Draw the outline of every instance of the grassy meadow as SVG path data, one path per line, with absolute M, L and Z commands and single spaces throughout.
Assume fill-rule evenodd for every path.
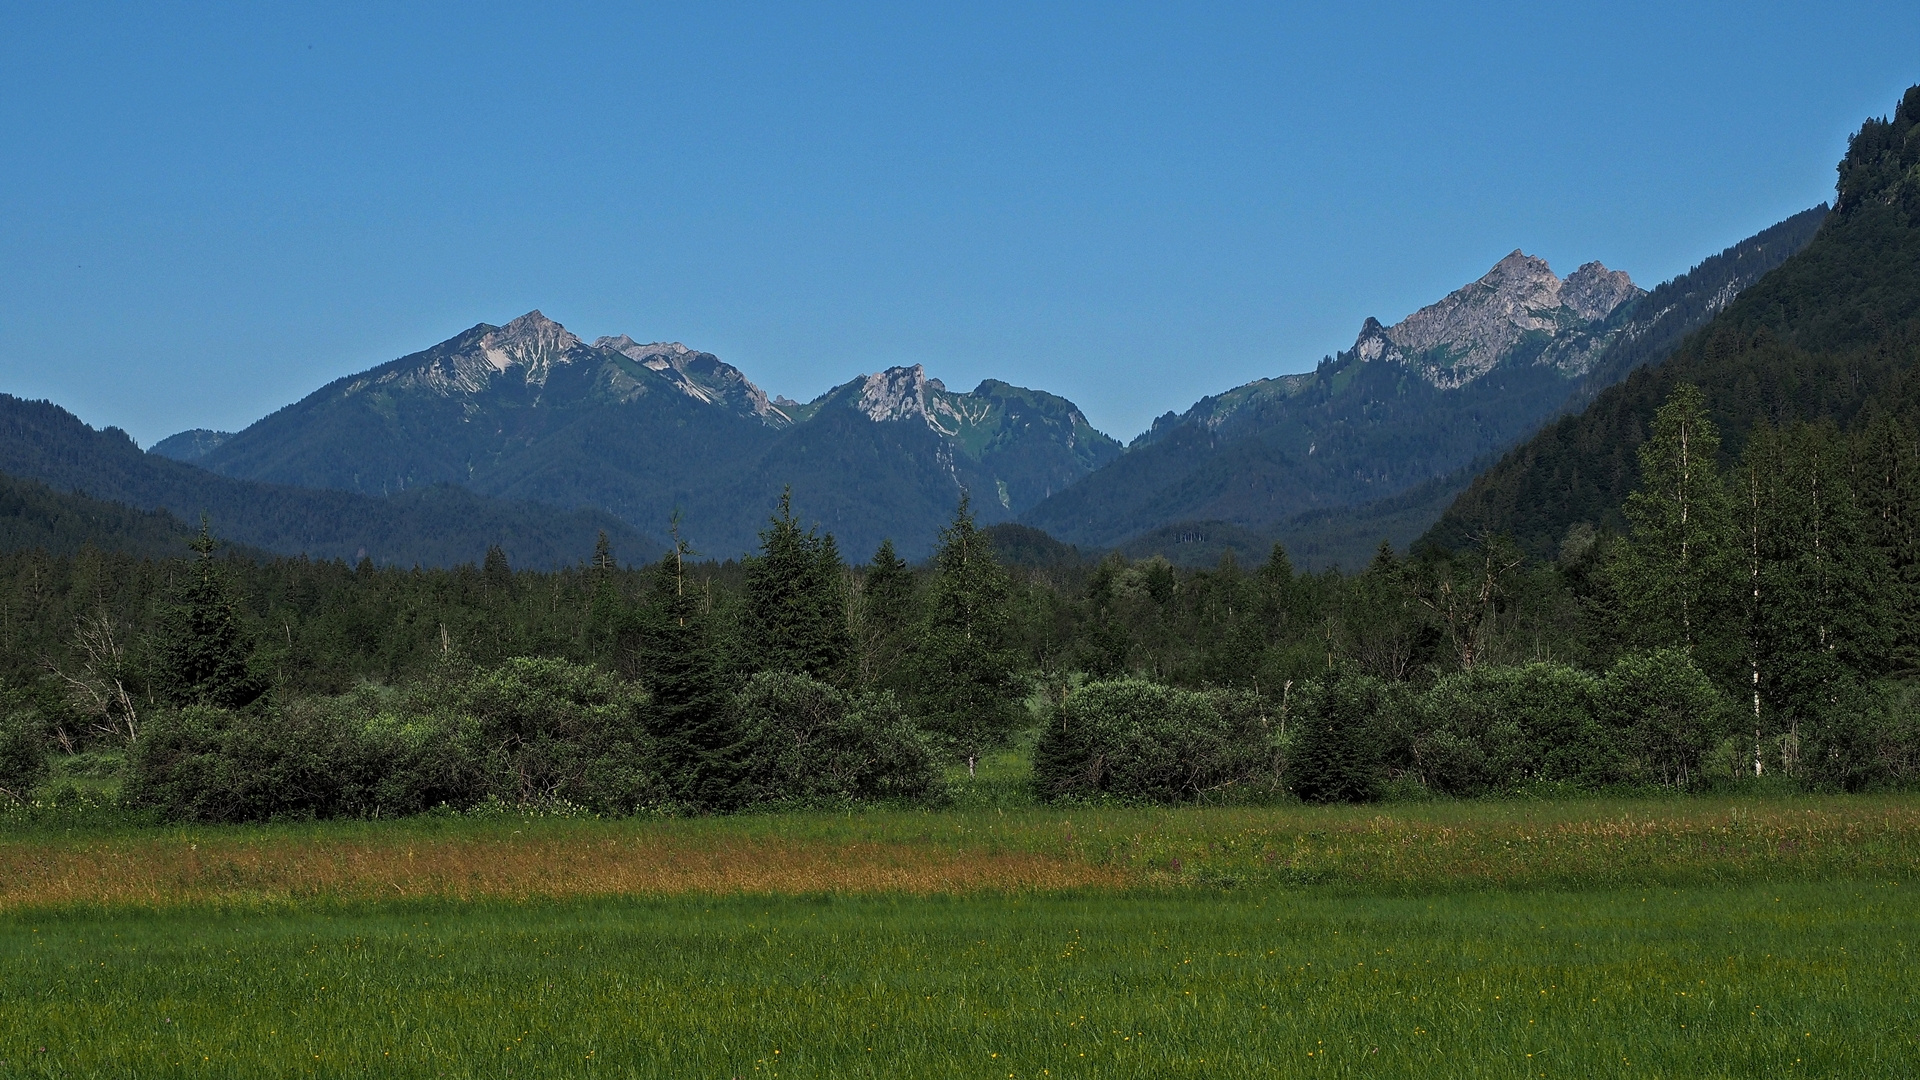
M 82 826 L 51 820 L 0 825 L 0 1076 L 729 1076 L 1122 1077 L 1257 1075 L 1405 1077 L 1920 1076 L 1915 947 L 1920 920 L 1920 797 L 1902 796 L 1395 803 L 1368 807 L 1042 808 L 1023 803 L 1011 761 L 989 762 L 952 809 L 608 821 L 522 814 L 224 828 Z

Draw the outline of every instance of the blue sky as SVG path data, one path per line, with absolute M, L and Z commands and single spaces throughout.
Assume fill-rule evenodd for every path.
M 806 399 L 861 372 L 917 361 L 958 389 L 990 376 L 1065 394 L 1122 439 L 1164 411 L 1257 377 L 1301 370 L 1348 344 L 1368 314 L 1391 321 L 1477 276 L 1517 246 L 1565 271 L 1596 258 L 1650 285 L 1828 194 L 1846 136 L 1920 78 L 1920 23 L 1909 4 L 1307 5 L 723 5 L 32 5 L 4 2 L 0 20 L 0 391 L 56 400 L 97 426 L 120 425 L 145 444 L 184 427 L 239 427 L 335 378 L 536 307 L 580 333 L 683 341 L 735 363 L 769 391 Z

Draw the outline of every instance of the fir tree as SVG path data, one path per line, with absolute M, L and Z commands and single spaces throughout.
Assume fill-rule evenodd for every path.
M 1782 765 L 1793 768 L 1796 748 L 1809 726 L 1847 722 L 1864 681 L 1879 674 L 1888 652 L 1890 629 L 1885 588 L 1889 583 L 1884 554 L 1868 542 L 1868 521 L 1852 491 L 1846 443 L 1830 425 L 1799 424 L 1784 432 L 1761 428 L 1749 441 L 1743 470 L 1754 487 L 1751 564 L 1751 595 L 1746 606 L 1748 644 L 1763 730 L 1784 735 Z
M 1632 527 L 1627 542 L 1616 546 L 1609 576 L 1628 624 L 1623 629 L 1647 646 L 1679 646 L 1711 672 L 1731 662 L 1729 606 L 1733 598 L 1737 553 L 1731 506 L 1718 467 L 1719 434 L 1706 413 L 1705 399 L 1697 387 L 1685 384 L 1677 387 L 1657 412 L 1650 438 L 1638 449 L 1642 486 L 1629 497 L 1623 510 Z M 1706 642 L 1710 655 L 1701 656 L 1696 648 Z
M 169 704 L 240 707 L 257 700 L 265 690 L 265 682 L 250 669 L 252 646 L 213 554 L 217 545 L 204 518 L 200 533 L 189 545 L 196 555 L 179 579 L 174 597 L 162 621 L 157 649 L 156 687 Z
M 896 553 L 892 540 L 883 540 L 867 567 L 861 589 L 859 611 L 862 682 L 869 685 L 890 685 L 907 647 L 907 634 L 915 619 L 916 584 L 912 570 Z
M 1305 801 L 1323 803 L 1370 801 L 1378 796 L 1378 754 L 1368 726 L 1381 710 L 1381 683 L 1339 664 L 1319 682 L 1298 723 L 1296 738 L 1287 768 L 1292 790 Z
M 963 493 L 952 522 L 941 532 L 928 599 L 927 611 L 915 656 L 912 693 L 923 726 L 970 766 L 982 752 L 1003 744 L 1025 718 L 1021 705 L 1026 689 L 1015 673 L 1015 659 L 1008 647 L 1010 623 L 1008 575 L 995 559 L 989 538 L 976 528 L 967 495 Z
M 654 601 L 647 628 L 647 681 L 652 694 L 651 729 L 668 787 L 685 807 L 703 811 L 726 811 L 740 805 L 742 737 L 730 709 L 724 668 L 701 591 L 692 587 L 686 576 L 686 558 L 694 553 L 675 529 L 674 548 L 655 566 L 653 578 Z
M 845 681 L 851 654 L 843 565 L 832 535 L 818 536 L 811 529 L 803 532 L 793 516 L 789 489 L 781 495 L 779 510 L 761 536 L 761 553 L 745 561 L 745 604 L 741 621 L 742 655 L 753 670 L 805 674 L 829 683 Z

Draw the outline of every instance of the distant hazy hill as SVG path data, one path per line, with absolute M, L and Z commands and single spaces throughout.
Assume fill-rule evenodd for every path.
M 1700 385 L 1723 436 L 1722 453 L 1735 456 L 1755 422 L 1829 418 L 1844 423 L 1869 406 L 1920 420 L 1920 116 L 1920 86 L 1908 91 L 1891 121 L 1871 120 L 1854 136 L 1842 164 L 1835 207 L 1805 247 L 1730 302 L 1708 324 L 1690 334 L 1663 364 L 1637 368 L 1622 382 L 1598 393 L 1580 414 L 1565 417 L 1510 453 L 1472 483 L 1427 535 L 1428 542 L 1457 547 L 1483 531 L 1512 533 L 1534 554 L 1550 556 L 1575 524 L 1621 527 L 1620 506 L 1638 481 L 1637 449 L 1659 404 L 1682 381 Z
M 1120 445 L 1092 428 L 1071 401 L 989 380 L 968 394 L 950 391 L 919 367 L 890 369 L 846 383 L 808 404 L 771 399 L 730 364 L 678 344 L 641 344 L 626 336 L 586 343 L 536 311 L 501 326 L 479 325 L 432 348 L 337 381 L 221 441 L 198 460 L 207 468 L 236 478 L 376 494 L 408 492 L 427 484 L 454 484 L 486 494 L 609 511 L 638 528 L 658 534 L 678 511 L 683 534 L 708 556 L 728 557 L 751 550 L 783 487 L 791 484 L 799 513 L 830 530 L 856 558 L 892 537 L 905 555 L 924 553 L 965 488 L 984 522 L 1009 518 L 1119 454 Z
M 452 486 L 426 487 L 388 498 L 235 480 L 140 450 L 125 433 L 112 427 L 98 432 L 55 405 L 0 395 L 0 473 L 41 482 L 57 492 L 77 493 L 142 510 L 164 509 L 180 520 L 195 523 L 204 512 L 222 538 L 267 551 L 353 560 L 366 555 L 381 563 L 442 565 L 481 560 L 489 545 L 499 544 L 515 564 L 544 566 L 583 560 L 591 555 L 599 531 L 607 531 L 620 559 L 654 558 L 662 546 L 604 512 L 567 511 L 485 497 Z M 145 523 L 110 515 L 99 526 L 138 543 L 163 543 L 171 526 L 159 517 Z M 46 525 L 48 535 L 63 544 L 82 525 Z

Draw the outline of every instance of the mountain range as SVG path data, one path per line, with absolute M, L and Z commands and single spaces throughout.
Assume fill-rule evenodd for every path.
M 423 486 L 389 497 L 236 480 L 143 451 L 120 429 L 94 430 L 57 405 L 0 394 L 0 476 L 37 483 L 18 488 L 12 535 L 47 537 L 46 545 L 63 550 L 79 523 L 98 522 L 96 544 L 148 553 L 204 513 L 220 537 L 261 551 L 396 564 L 436 566 L 479 561 L 490 546 L 499 546 L 514 565 L 551 566 L 585 559 L 605 532 L 620 559 L 656 558 L 663 545 L 602 510 L 556 511 L 550 507 L 483 496 L 454 485 Z M 129 509 L 171 513 L 131 515 Z M 101 503 L 120 504 L 110 512 Z
M 1543 260 L 1514 251 L 1476 281 L 1388 327 L 1369 317 L 1349 349 L 1323 361 L 1313 372 L 1251 382 L 1157 419 L 1120 460 L 1026 513 L 1020 520 L 1078 546 L 1166 556 L 1185 564 L 1215 561 L 1225 551 L 1259 559 L 1274 541 L 1283 542 L 1301 566 L 1360 565 L 1384 537 L 1401 547 L 1423 533 L 1489 460 L 1641 364 L 1658 361 L 1679 339 L 1808 242 L 1827 211 L 1824 205 L 1794 216 L 1647 293 L 1622 273 L 1591 262 L 1560 279 Z
M 824 526 L 851 552 L 863 554 L 890 537 L 908 554 L 924 553 L 965 489 L 983 522 L 1006 520 L 1120 455 L 1121 445 L 1094 429 L 1071 401 L 989 379 L 970 392 L 953 392 L 919 366 L 889 368 L 848 382 L 805 404 L 769 396 L 730 364 L 677 343 L 642 344 L 625 335 L 585 342 L 536 310 L 500 326 L 481 324 L 430 348 L 331 384 L 235 434 L 190 431 L 153 448 L 231 478 L 382 496 L 443 483 L 502 498 L 607 510 L 635 528 L 660 536 L 674 523 L 699 551 L 728 558 L 750 551 L 785 487 L 808 519 Z
M 983 525 L 1016 523 L 1060 550 L 1164 554 L 1180 563 L 1211 562 L 1227 551 L 1256 560 L 1278 539 L 1302 566 L 1358 565 L 1384 537 L 1402 547 L 1447 515 L 1428 540 L 1450 544 L 1469 531 L 1510 525 L 1522 511 L 1493 509 L 1506 481 L 1473 477 L 1556 418 L 1600 406 L 1717 315 L 1745 310 L 1747 290 L 1809 243 L 1829 215 L 1824 205 L 1791 217 L 1646 293 L 1624 273 L 1591 261 L 1565 276 L 1517 249 L 1476 280 L 1391 325 L 1367 318 L 1351 346 L 1302 374 L 1255 380 L 1162 416 L 1126 447 L 1093 428 L 1070 400 L 993 379 L 955 392 L 914 364 L 855 377 L 806 403 L 770 396 L 730 363 L 677 342 L 643 343 L 624 335 L 585 341 L 536 310 L 499 326 L 481 323 L 432 347 L 338 380 L 234 434 L 197 428 L 159 441 L 144 455 L 118 430 L 94 431 L 53 405 L 0 397 L 0 474 L 187 520 L 209 512 L 224 535 L 259 550 L 429 565 L 472 560 L 497 543 L 516 561 L 550 565 L 583 559 L 603 531 L 626 559 L 651 557 L 672 528 L 712 558 L 750 552 L 783 490 L 855 560 L 888 538 L 908 557 L 924 556 L 964 491 Z M 1603 520 L 1630 474 L 1630 433 L 1618 437 L 1607 480 L 1588 473 L 1579 520 Z M 121 531 L 146 543 L 174 526 L 130 519 Z M 1528 535 L 1538 549 L 1567 524 L 1556 518 Z M 1508 501 L 1538 506 L 1521 484 Z

